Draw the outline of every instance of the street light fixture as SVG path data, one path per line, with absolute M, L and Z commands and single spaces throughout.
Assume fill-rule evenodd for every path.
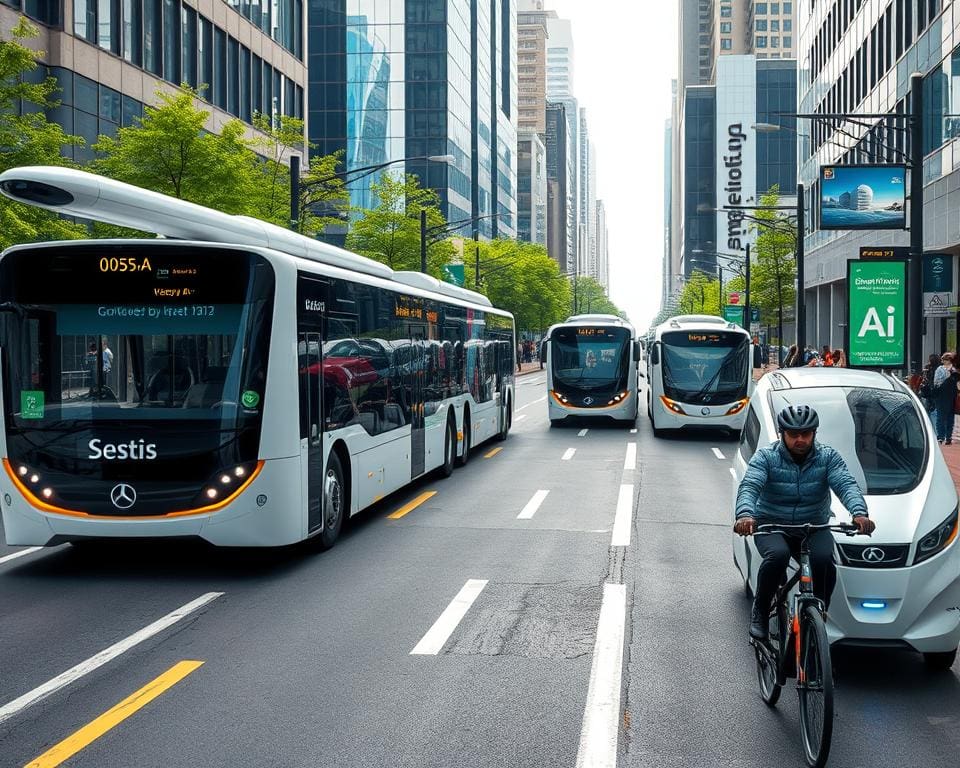
M 290 228 L 299 232 L 302 210 L 300 198 L 303 191 L 337 179 L 342 179 L 349 175 L 361 173 L 354 181 L 369 175 L 394 164 L 417 161 L 421 161 L 451 163 L 455 161 L 454 155 L 450 154 L 399 158 L 373 165 L 348 169 L 317 179 L 304 183 L 300 179 L 301 159 L 300 155 L 292 155 L 290 159 Z

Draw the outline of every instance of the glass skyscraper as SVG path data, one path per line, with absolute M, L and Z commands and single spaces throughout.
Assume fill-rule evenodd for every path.
M 464 225 L 464 234 L 513 237 L 516 231 L 516 72 L 514 44 L 516 17 L 513 0 L 314 0 L 308 7 L 309 134 L 315 156 L 343 150 L 347 170 L 408 158 L 451 154 L 455 159 L 450 165 L 420 159 L 392 165 L 382 172 L 417 174 L 422 185 L 436 190 L 448 221 L 455 222 L 486 217 Z M 367 177 L 350 186 L 352 204 L 367 207 L 374 204 Z

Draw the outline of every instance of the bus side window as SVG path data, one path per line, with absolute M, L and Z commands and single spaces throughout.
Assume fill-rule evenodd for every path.
M 739 448 L 741 455 L 745 461 L 749 461 L 756 451 L 759 439 L 760 427 L 759 421 L 755 409 L 752 405 L 749 408 L 744 427 L 741 433 L 741 439 Z

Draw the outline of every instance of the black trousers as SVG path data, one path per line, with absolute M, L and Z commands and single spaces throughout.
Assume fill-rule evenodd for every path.
M 802 536 L 777 532 L 755 534 L 755 544 L 763 560 L 759 568 L 756 595 L 756 604 L 765 611 L 768 610 L 778 587 L 784 581 L 791 554 L 799 563 Z M 831 530 L 825 529 L 812 532 L 808 540 L 815 596 L 822 600 L 827 609 L 837 579 L 834 561 L 834 540 Z

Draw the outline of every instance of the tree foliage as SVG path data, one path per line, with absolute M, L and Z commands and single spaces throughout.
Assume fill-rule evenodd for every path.
M 453 254 L 453 245 L 440 235 L 447 222 L 440 208 L 439 198 L 434 190 L 421 187 L 417 176 L 410 174 L 401 177 L 387 173 L 369 185 L 379 204 L 374 208 L 355 211 L 359 216 L 353 223 L 347 238 L 347 247 L 355 252 L 385 264 L 395 270 L 420 270 L 421 256 L 420 211 L 426 210 L 428 235 L 427 262 L 429 274 L 441 279 L 442 266 L 450 261 Z
M 0 172 L 16 167 L 36 165 L 73 165 L 61 152 L 64 147 L 80 143 L 81 139 L 66 134 L 60 125 L 47 120 L 44 110 L 56 106 L 58 87 L 54 78 L 47 78 L 33 83 L 31 74 L 37 70 L 42 53 L 33 52 L 22 41 L 38 36 L 38 29 L 21 16 L 17 25 L 0 42 L 0 161 Z M 86 229 L 45 210 L 0 197 L 0 249 L 16 243 L 78 238 L 86 235 Z M 22 101 L 24 114 L 19 114 Z
M 792 317 L 796 296 L 795 282 L 797 274 L 795 257 L 797 233 L 795 223 L 774 210 L 758 210 L 755 218 L 765 223 L 754 225 L 757 230 L 757 237 L 754 252 L 756 257 L 751 266 L 751 305 L 761 309 L 761 322 L 767 325 L 778 325 L 786 317 Z M 779 188 L 775 186 L 761 198 L 761 205 L 770 208 L 779 204 Z

